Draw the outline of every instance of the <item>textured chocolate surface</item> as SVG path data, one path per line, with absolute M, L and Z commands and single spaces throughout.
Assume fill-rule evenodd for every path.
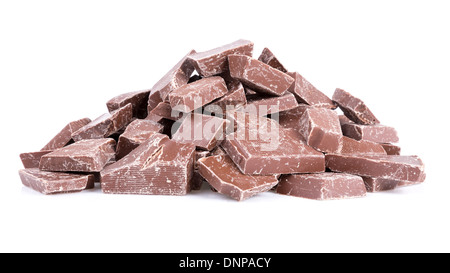
M 183 113 L 178 111 L 173 111 L 171 106 L 169 102 L 160 102 L 150 113 L 150 114 L 154 115 L 168 119 L 175 121 L 176 121 L 183 117 Z
M 344 136 L 343 139 L 343 144 L 342 148 L 339 153 L 344 154 L 382 154 L 386 155 L 387 154 L 383 147 L 380 144 L 373 142 L 362 140 L 358 141 Z
M 264 48 L 261 54 L 258 59 L 260 61 L 282 72 L 286 73 L 288 71 L 287 70 L 280 62 L 275 56 L 268 48 Z
M 395 143 L 399 141 L 399 138 L 395 129 L 395 128 L 383 125 L 377 124 L 379 125 L 362 125 L 354 123 L 344 123 L 341 127 L 344 135 L 351 138 L 358 140 L 365 140 L 380 143 Z
M 362 177 L 364 181 L 366 188 L 367 192 L 378 192 L 383 191 L 392 190 L 396 188 L 399 182 L 400 181 L 389 179 L 380 178 L 366 177 Z
M 53 151 L 38 151 L 40 152 L 36 152 L 24 153 L 20 154 L 20 158 L 24 167 L 24 168 L 28 169 L 29 168 L 39 168 L 39 165 L 41 157 Z
M 208 105 L 214 106 L 216 105 L 221 108 L 222 113 L 225 113 L 227 109 L 227 105 L 230 108 L 235 109 L 239 107 L 247 104 L 247 101 L 244 87 L 243 86 L 240 82 L 234 82 L 236 83 L 227 84 L 228 88 L 228 93 L 224 96 Z M 210 108 L 213 110 L 216 108 Z M 229 106 L 234 106 L 232 107 Z
M 275 175 L 263 176 L 254 176 L 242 174 L 228 155 L 219 155 L 200 159 L 198 163 L 200 173 L 210 185 L 220 193 L 239 201 L 244 200 L 259 193 L 268 191 L 278 183 L 277 177 Z
M 279 123 L 283 128 L 287 128 L 294 129 L 299 131 L 300 129 L 301 123 L 300 125 L 301 118 L 304 113 L 309 106 L 305 104 L 299 104 L 296 108 L 286 111 L 283 112 L 279 114 Z
M 84 118 L 76 121 L 71 122 L 64 127 L 54 138 L 41 149 L 41 151 L 55 150 L 63 147 L 69 144 L 72 139 L 72 134 L 84 126 L 90 123 L 92 121 L 88 118 Z
M 307 104 L 313 106 L 318 107 L 322 107 L 331 109 L 335 109 L 337 107 L 330 98 L 320 91 L 308 81 L 301 75 L 297 72 L 287 73 L 294 79 L 294 83 L 289 87 L 288 91 L 294 94 L 299 102 Z
M 337 103 L 339 107 L 349 119 L 356 123 L 366 125 L 370 125 L 379 124 L 379 121 L 370 110 L 363 101 L 342 89 L 337 88 L 334 93 L 332 99 L 336 103 Z
M 147 89 L 148 90 L 143 90 L 132 92 L 125 93 L 117 96 L 109 100 L 106 104 L 109 112 L 111 113 L 125 106 L 129 103 L 131 103 L 133 110 L 133 117 L 140 118 L 138 119 L 143 119 L 147 117 L 148 98 L 151 90 Z
M 400 155 L 401 153 L 401 147 L 393 144 L 385 143 L 381 143 L 383 144 L 380 144 L 384 149 L 388 155 Z
M 244 111 L 262 116 L 264 116 L 289 110 L 296 108 L 298 104 L 293 94 L 289 93 L 285 93 L 287 94 L 277 97 L 269 96 L 261 96 L 263 97 L 257 95 L 255 99 L 249 98 L 247 101 L 247 105 L 239 109 L 239 111 Z
M 328 173 L 308 174 L 301 174 L 285 175 L 281 177 L 280 182 L 276 188 L 276 193 L 317 200 L 328 200 L 348 198 L 361 197 L 366 195 L 366 189 L 362 178 L 361 177 L 349 174 L 341 174 L 326 172 Z

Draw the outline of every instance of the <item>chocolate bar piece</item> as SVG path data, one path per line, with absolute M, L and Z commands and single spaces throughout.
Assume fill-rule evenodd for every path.
M 338 116 L 335 111 L 325 108 L 310 107 L 306 109 L 300 120 L 300 132 L 306 140 L 308 145 L 320 151 L 327 153 L 334 153 L 338 152 L 342 149 L 343 141 L 343 137 Z
M 401 153 L 401 147 L 399 147 L 399 146 L 387 143 L 381 143 L 381 145 L 384 149 L 388 155 L 400 155 Z
M 24 153 L 20 154 L 20 157 L 23 165 L 25 169 L 32 168 L 39 168 L 40 158 L 43 156 L 53 151 L 49 150 L 47 151 L 42 151 L 36 152 Z
M 160 102 L 150 113 L 153 115 L 159 116 L 161 117 L 175 121 L 176 121 L 183 117 L 183 113 L 178 111 L 173 111 L 172 107 L 171 107 L 169 102 Z
M 54 138 L 41 149 L 41 151 L 50 151 L 58 149 L 63 147 L 70 143 L 72 140 L 72 134 L 92 121 L 88 118 L 84 118 L 76 121 L 71 122 L 64 127 Z
M 294 81 L 292 77 L 260 61 L 244 55 L 231 55 L 228 56 L 230 72 L 231 76 L 239 80 L 244 84 L 255 91 L 272 95 L 280 96 L 285 93 Z
M 239 40 L 229 44 L 225 45 L 221 47 L 213 49 L 208 51 L 196 53 L 188 57 L 190 61 L 194 66 L 197 72 L 203 77 L 207 77 L 223 73 L 224 71 L 228 70 L 228 65 L 227 56 L 231 54 L 239 54 L 243 55 L 252 56 L 253 48 L 254 44 L 250 41 L 244 40 Z
M 226 124 L 227 120 L 217 117 L 199 114 L 192 114 L 184 119 L 179 128 L 176 132 L 172 137 L 172 139 L 180 143 L 193 143 L 199 148 L 207 150 L 211 150 L 221 143 L 224 138 L 225 134 Z
M 87 175 L 52 172 L 41 171 L 36 168 L 30 168 L 30 169 L 19 170 L 19 175 L 24 185 L 37 191 L 44 194 L 66 193 L 71 192 L 77 192 L 86 189 L 94 187 L 94 175 Z
M 335 109 L 337 107 L 330 98 L 320 91 L 308 81 L 301 75 L 296 72 L 291 73 L 287 73 L 296 81 L 289 87 L 288 91 L 295 95 L 299 102 L 307 104 L 313 106 L 318 107 L 322 107 L 331 109 Z
M 195 145 L 191 144 L 182 144 L 168 139 L 167 136 L 156 133 L 148 141 L 142 144 L 121 160 L 116 163 L 109 166 L 101 172 L 101 186 L 104 193 L 127 194 L 160 195 L 186 195 L 191 189 L 191 184 L 194 167 L 194 159 Z
M 303 104 L 299 104 L 296 108 L 286 111 L 280 113 L 278 123 L 284 128 L 288 128 L 298 130 L 300 130 L 300 121 L 302 116 L 306 110 L 306 109 L 310 107 L 309 105 Z
M 425 174 L 423 164 L 419 157 L 415 156 L 378 155 L 349 155 L 327 154 L 326 157 L 326 165 L 330 170 L 338 172 L 350 173 L 356 175 L 373 177 L 414 182 L 417 182 L 423 179 Z
M 194 169 L 193 176 L 191 184 L 191 190 L 200 190 L 203 184 L 206 180 L 200 175 L 198 168 L 198 160 L 212 155 L 210 151 L 198 150 L 196 150 L 194 156 Z
M 277 177 L 275 175 L 263 176 L 254 176 L 242 174 L 228 155 L 219 155 L 200 159 L 198 163 L 200 173 L 210 185 L 220 193 L 239 201 L 244 200 L 259 193 L 268 191 L 278 183 Z
M 286 93 L 286 94 L 278 97 L 268 96 L 263 96 L 257 95 L 256 99 L 251 98 L 247 99 L 247 105 L 239 109 L 239 111 L 243 111 L 257 115 L 264 116 L 289 110 L 296 108 L 298 105 L 294 95 L 290 93 Z
M 355 123 L 349 119 L 344 115 L 339 115 L 339 119 L 341 126 L 344 124 L 351 123 Z
M 348 137 L 358 140 L 365 140 L 380 143 L 395 143 L 399 141 L 396 129 L 395 128 L 383 125 L 377 124 L 379 125 L 362 125 L 354 123 L 346 123 L 341 126 L 343 134 Z
M 132 92 L 122 94 L 115 97 L 109 100 L 106 104 L 109 112 L 111 113 L 125 106 L 129 103 L 131 103 L 133 108 L 133 116 L 139 119 L 143 119 L 147 117 L 148 111 L 147 113 L 148 99 L 151 90 L 147 89 L 148 90 L 143 90 Z
M 339 107 L 349 119 L 356 123 L 364 125 L 372 125 L 381 123 L 378 120 L 362 100 L 359 99 L 342 89 L 337 88 L 334 93 L 332 99 L 336 103 L 337 103 Z
M 287 70 L 280 62 L 275 56 L 268 48 L 264 48 L 263 51 L 259 57 L 258 60 L 282 72 L 286 73 L 288 71 Z
M 341 151 L 338 153 L 343 154 L 382 154 L 386 155 L 387 154 L 383 147 L 380 144 L 373 142 L 362 140 L 358 141 L 344 136 L 343 139 L 343 145 Z
M 99 117 L 93 121 L 86 125 L 82 127 L 71 135 L 74 141 L 79 141 L 85 139 L 99 139 L 108 137 L 121 130 L 132 121 L 133 115 L 133 108 L 131 102 L 125 106 L 116 110 L 111 113 L 107 113 Z
M 123 134 L 120 135 L 117 145 L 116 159 L 118 160 L 124 157 L 141 144 L 150 138 L 153 134 L 163 132 L 164 126 L 158 123 L 154 122 L 150 120 L 139 120 L 139 119 L 130 123 L 127 127 Z
M 378 192 L 383 191 L 392 190 L 396 188 L 399 182 L 400 181 L 389 179 L 380 178 L 366 177 L 362 177 L 364 181 L 367 192 Z
M 112 139 L 92 139 L 88 140 L 82 140 L 80 141 L 42 156 L 39 167 L 41 170 L 48 171 L 75 172 L 100 172 L 109 161 L 115 158 L 115 146 L 116 142 Z
M 366 190 L 363 179 L 361 177 L 349 174 L 342 174 L 326 172 L 327 173 L 309 174 L 295 174 L 282 176 L 276 189 L 276 193 L 317 200 L 328 200 L 361 197 L 366 195 Z
M 229 90 L 227 94 L 221 98 L 213 102 L 207 106 L 208 109 L 212 109 L 208 106 L 213 106 L 217 105 L 221 109 L 222 113 L 225 113 L 228 105 L 229 110 L 231 105 L 232 107 L 231 108 L 235 109 L 239 107 L 247 104 L 247 101 L 245 91 L 243 85 L 239 82 L 235 82 L 237 83 L 227 84 Z

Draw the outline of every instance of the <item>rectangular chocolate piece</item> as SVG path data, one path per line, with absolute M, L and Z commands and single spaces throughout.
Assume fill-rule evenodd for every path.
M 107 113 L 101 116 L 90 123 L 84 126 L 72 134 L 73 141 L 79 141 L 85 139 L 99 139 L 108 137 L 121 130 L 125 127 L 132 121 L 133 117 L 133 108 L 131 102 L 125 106 L 116 110 L 111 113 Z
M 372 125 L 379 124 L 379 121 L 370 110 L 363 101 L 342 89 L 337 88 L 334 93 L 332 99 L 339 107 L 344 113 L 346 117 L 356 123 L 364 125 Z
M 48 171 L 75 172 L 100 172 L 109 161 L 115 158 L 115 146 L 116 142 L 112 139 L 93 139 L 89 140 L 82 140 L 80 141 L 42 156 L 39 167 L 41 170 Z
M 190 61 L 194 66 L 197 72 L 203 77 L 207 77 L 223 73 L 224 71 L 228 70 L 228 63 L 227 56 L 231 54 L 239 54 L 243 55 L 252 56 L 253 48 L 253 44 L 251 41 L 243 40 L 239 40 L 229 44 L 225 45 L 221 47 L 213 49 L 208 51 L 196 53 L 188 57 Z
M 346 123 L 341 126 L 343 134 L 348 137 L 352 138 L 356 140 L 365 140 L 380 143 L 395 143 L 399 141 L 399 138 L 395 129 L 395 128 L 383 125 L 377 124 L 379 125 L 362 125 L 354 123 Z
M 37 191 L 44 194 L 52 194 L 59 193 L 76 192 L 81 191 L 88 188 L 92 188 L 94 185 L 94 176 L 92 175 L 71 174 L 67 173 L 50 172 L 42 171 L 36 168 L 29 168 L 31 169 L 20 170 L 19 174 L 23 184 L 24 185 Z
M 169 99 L 172 109 L 179 111 L 188 113 L 209 103 L 227 94 L 228 90 L 225 81 L 220 76 L 214 76 L 216 77 L 205 78 L 190 84 L 185 85 L 175 90 L 169 95 Z
M 264 48 L 261 54 L 258 59 L 260 61 L 282 72 L 286 73 L 288 71 L 287 70 L 280 62 L 275 56 L 268 48 Z
M 171 107 L 169 102 L 160 102 L 150 113 L 153 115 L 159 116 L 161 117 L 175 121 L 176 121 L 183 117 L 183 113 L 178 111 L 173 111 L 172 107 Z
M 326 172 L 327 173 L 309 174 L 295 174 L 282 176 L 279 184 L 276 189 L 276 193 L 317 200 L 329 200 L 349 198 L 361 197 L 366 195 L 366 190 L 363 179 L 361 177 L 349 174 L 342 174 Z
M 307 104 L 312 106 L 333 109 L 337 107 L 330 98 L 320 91 L 308 81 L 301 75 L 296 72 L 291 73 L 287 73 L 294 79 L 294 83 L 289 87 L 288 91 L 294 94 L 299 102 Z
M 290 76 L 260 61 L 244 55 L 228 55 L 230 73 L 232 77 L 237 79 L 255 91 L 271 95 L 280 96 L 284 94 L 295 80 Z
M 399 183 L 399 181 L 390 179 L 379 178 L 367 177 L 362 177 L 364 181 L 367 192 L 377 192 L 391 190 L 395 189 Z
M 24 153 L 20 154 L 20 157 L 23 165 L 25 169 L 32 168 L 39 168 L 39 165 L 41 157 L 53 151 L 38 151 L 40 152 L 36 152 Z
M 283 128 L 287 128 L 294 129 L 300 131 L 300 127 L 301 125 L 300 123 L 302 115 L 303 115 L 307 108 L 311 107 L 310 106 L 305 104 L 299 104 L 296 108 L 280 113 L 279 118 L 279 123 Z
M 220 193 L 239 201 L 244 200 L 259 193 L 268 191 L 278 183 L 277 175 L 261 176 L 254 176 L 243 174 L 240 171 L 228 155 L 220 155 L 200 159 L 198 163 L 200 173 L 210 185 Z
M 425 174 L 424 169 L 424 165 L 420 158 L 416 156 L 375 155 L 349 155 L 327 154 L 326 157 L 326 165 L 330 170 L 338 172 L 350 173 L 356 175 L 373 177 L 414 182 L 422 180 Z
M 344 124 L 351 123 L 355 123 L 349 119 L 344 115 L 339 115 L 339 119 L 341 126 Z
M 243 85 L 239 82 L 232 84 L 227 84 L 229 90 L 227 94 L 221 98 L 213 102 L 205 107 L 205 111 L 215 112 L 218 109 L 210 106 L 219 106 L 222 113 L 226 112 L 228 105 L 228 109 L 235 109 L 239 107 L 247 104 L 246 94 Z
M 247 105 L 239 109 L 239 111 L 243 111 L 257 115 L 264 116 L 289 110 L 296 108 L 298 104 L 293 94 L 289 93 L 285 93 L 287 94 L 278 97 L 266 96 L 262 96 L 257 95 L 257 98 L 253 99 L 247 99 Z
M 49 151 L 58 149 L 63 147 L 70 143 L 72 139 L 72 134 L 92 121 L 88 118 L 84 118 L 76 121 L 71 122 L 64 127 L 54 138 L 41 149 L 41 151 Z
M 106 104 L 109 112 L 111 113 L 125 106 L 129 103 L 131 103 L 133 108 L 133 117 L 140 118 L 138 119 L 143 119 L 147 117 L 147 112 L 148 100 L 151 89 L 146 89 L 148 90 L 143 90 L 132 92 L 127 93 L 119 95 L 109 100 Z
M 362 140 L 358 141 L 348 137 L 343 136 L 343 144 L 342 148 L 339 153 L 342 154 L 382 154 L 386 155 L 387 154 L 383 147 L 380 144 L 373 142 Z
M 139 120 L 139 119 L 130 123 L 127 127 L 123 134 L 120 135 L 117 145 L 116 159 L 118 160 L 124 157 L 141 144 L 149 139 L 153 134 L 163 132 L 164 126 L 158 123 L 154 122 L 150 120 Z
M 401 153 L 401 147 L 399 147 L 399 146 L 387 143 L 381 143 L 380 145 L 382 146 L 388 155 L 400 155 Z

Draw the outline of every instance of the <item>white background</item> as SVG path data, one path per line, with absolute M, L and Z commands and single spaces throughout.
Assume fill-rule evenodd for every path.
M 449 1 L 242 1 L 1 1 L 0 5 L 0 77 L 1 107 L 0 251 L 7 252 L 331 252 L 450 252 L 449 200 L 448 120 L 450 60 Z M 397 128 L 404 154 L 418 154 L 426 163 L 427 179 L 424 184 L 383 193 L 369 194 L 366 198 L 322 202 L 265 193 L 243 202 L 236 202 L 206 189 L 183 197 L 105 195 L 98 189 L 73 194 L 45 196 L 22 186 L 17 171 L 22 167 L 18 153 L 38 150 L 70 121 L 85 117 L 95 118 L 106 111 L 105 101 L 121 93 L 149 88 L 189 50 L 204 51 L 241 38 L 253 40 L 256 58 L 265 46 L 269 47 L 289 70 L 299 72 L 326 94 L 331 95 L 336 87 L 343 88 L 364 100 L 383 123 Z

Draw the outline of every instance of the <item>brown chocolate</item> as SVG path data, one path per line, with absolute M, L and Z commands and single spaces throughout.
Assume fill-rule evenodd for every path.
M 48 151 L 42 151 L 36 152 L 24 153 L 20 154 L 20 157 L 23 165 L 25 169 L 32 168 L 39 168 L 39 165 L 41 157 L 53 151 L 50 151 L 52 150 Z
M 258 59 L 260 61 L 282 72 L 286 73 L 288 71 L 287 70 L 280 62 L 275 56 L 268 48 L 264 48 L 261 54 Z
M 284 128 L 288 128 L 300 131 L 300 124 L 301 118 L 304 113 L 309 106 L 305 104 L 299 104 L 296 108 L 280 113 L 279 118 L 279 124 Z
M 88 188 L 93 188 L 94 184 L 94 176 L 92 175 L 71 174 L 67 173 L 41 171 L 36 168 L 30 168 L 30 169 L 19 170 L 19 175 L 24 185 L 37 191 L 44 194 L 52 194 L 59 193 L 76 192 L 81 191 Z
M 366 177 L 362 177 L 364 181 L 367 192 L 378 192 L 383 191 L 392 190 L 396 188 L 399 182 L 400 181 L 389 179 L 380 178 Z
M 362 125 L 354 123 L 346 123 L 341 126 L 343 134 L 348 137 L 352 138 L 356 140 L 365 140 L 380 143 L 395 143 L 399 141 L 396 129 L 395 128 L 383 125 L 377 124 L 379 125 Z
M 380 144 L 384 149 L 388 155 L 400 155 L 401 153 L 401 147 L 398 146 L 393 144 L 383 143 L 381 144 Z
M 381 123 L 378 120 L 362 100 L 359 99 L 342 89 L 337 88 L 334 93 L 332 99 L 339 107 L 349 119 L 356 123 L 364 125 L 372 125 Z
M 349 119 L 344 115 L 339 115 L 339 119 L 341 126 L 344 124 L 351 123 L 355 123 Z
M 147 117 L 148 98 L 151 90 L 147 89 L 148 90 L 143 90 L 132 92 L 127 93 L 119 95 L 109 100 L 106 104 L 109 112 L 111 113 L 125 106 L 129 103 L 131 103 L 133 110 L 133 117 L 140 118 L 138 119 L 143 119 Z
M 298 104 L 293 94 L 289 93 L 285 93 L 287 94 L 277 97 L 269 96 L 258 96 L 254 99 L 247 99 L 247 105 L 239 109 L 239 111 L 243 111 L 255 114 L 260 116 L 264 116 L 289 110 L 296 108 Z
M 71 122 L 64 127 L 54 138 L 41 149 L 41 151 L 49 151 L 58 149 L 63 147 L 70 143 L 72 139 L 72 134 L 92 121 L 88 118 L 84 118 L 76 121 Z
M 235 109 L 241 106 L 246 105 L 247 101 L 245 91 L 243 85 L 239 82 L 238 82 L 234 84 L 227 84 L 229 90 L 227 94 L 221 98 L 213 102 L 207 106 L 209 110 L 210 109 L 211 109 L 209 106 L 215 106 L 215 105 L 219 106 L 223 114 L 227 111 L 227 106 L 232 106 L 234 107 L 230 107 Z
M 349 174 L 342 174 L 326 172 L 327 173 L 309 174 L 295 174 L 282 176 L 276 189 L 276 193 L 317 200 L 329 200 L 349 198 L 361 197 L 366 195 L 366 190 L 363 179 L 361 177 Z
M 301 75 L 296 72 L 292 73 L 287 73 L 295 80 L 291 87 L 287 90 L 295 95 L 299 102 L 307 104 L 312 106 L 333 109 L 337 107 L 330 98 L 320 91 L 308 81 Z
M 254 176 L 243 174 L 240 171 L 233 162 L 229 156 L 225 155 L 220 155 L 200 159 L 198 163 L 200 173 L 208 182 L 212 186 L 220 193 L 239 201 L 244 200 L 259 193 L 268 191 L 278 183 L 277 177 L 275 175 L 263 176 Z
M 382 154 L 386 155 L 387 153 L 386 152 L 380 144 L 373 142 L 362 140 L 358 141 L 344 136 L 343 139 L 343 144 L 342 148 L 339 153 L 342 154 Z
M 82 127 L 71 135 L 74 141 L 79 141 L 85 139 L 97 139 L 104 138 L 108 137 L 121 130 L 131 122 L 133 117 L 133 108 L 131 102 L 125 106 L 116 110 L 111 113 L 107 113 L 99 117 L 93 121 L 86 125 Z
M 203 77 L 207 77 L 223 73 L 224 71 L 228 70 L 228 65 L 227 56 L 231 54 L 239 54 L 243 55 L 252 56 L 253 48 L 253 43 L 249 41 L 245 40 L 239 40 L 229 44 L 208 51 L 196 53 L 189 56 L 189 60 L 194 66 L 197 72 Z
M 168 119 L 175 121 L 176 121 L 183 117 L 183 113 L 182 112 L 174 111 L 172 109 L 169 102 L 161 102 L 149 113 L 153 115 L 154 115 Z
M 262 62 L 247 56 L 241 55 L 230 55 L 228 57 L 231 76 L 237 79 L 255 91 L 272 95 L 280 96 L 285 93 L 294 81 L 294 79 L 287 74 L 280 71 Z
M 109 161 L 115 158 L 115 146 L 116 142 L 112 139 L 92 139 L 88 140 L 82 140 L 80 141 L 42 156 L 39 167 L 41 170 L 48 171 L 75 172 L 100 172 Z
M 210 151 L 198 150 L 196 150 L 194 156 L 194 169 L 193 176 L 191 184 L 191 190 L 200 190 L 205 180 L 200 174 L 198 170 L 198 160 L 212 155 Z

